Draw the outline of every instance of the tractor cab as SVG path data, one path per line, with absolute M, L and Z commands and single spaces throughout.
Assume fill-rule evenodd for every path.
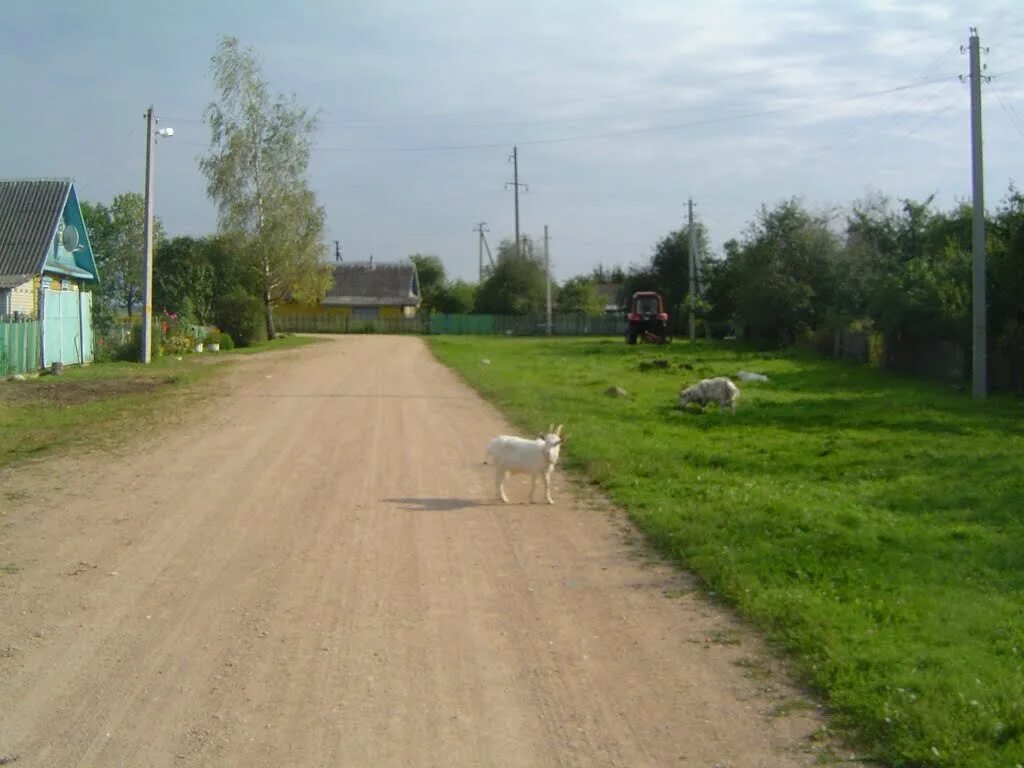
M 628 344 L 635 344 L 639 338 L 652 343 L 666 343 L 668 339 L 668 315 L 664 310 L 663 298 L 656 292 L 650 291 L 641 291 L 633 294 L 626 318 L 628 322 L 626 336 Z

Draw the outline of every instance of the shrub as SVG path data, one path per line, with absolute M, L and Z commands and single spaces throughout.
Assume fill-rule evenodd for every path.
M 266 331 L 262 303 L 258 297 L 252 295 L 241 288 L 235 288 L 215 300 L 215 314 L 217 325 L 227 333 L 238 346 L 245 347 L 266 339 Z
M 221 331 L 218 334 L 219 343 L 222 351 L 228 351 L 235 348 L 235 344 L 231 336 L 227 332 Z
M 124 362 L 137 362 L 140 357 L 141 325 L 136 325 L 131 328 L 128 338 L 122 343 L 109 345 L 109 352 L 105 355 L 109 359 Z M 158 326 L 155 322 L 151 328 L 151 358 L 160 358 L 163 354 L 161 334 Z
M 195 343 L 192 337 L 184 333 L 179 332 L 169 336 L 163 342 L 162 349 L 165 354 L 176 355 L 180 355 L 190 352 L 193 348 Z

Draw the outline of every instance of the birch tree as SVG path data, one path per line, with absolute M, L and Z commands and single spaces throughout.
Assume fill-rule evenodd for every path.
M 268 338 L 274 339 L 273 305 L 288 297 L 308 304 L 322 298 L 331 282 L 331 270 L 322 260 L 324 246 L 322 238 L 325 216 L 306 180 L 316 118 L 293 98 L 271 93 L 252 48 L 242 48 L 236 38 L 222 35 L 216 52 L 211 58 L 211 75 L 220 100 L 210 103 L 204 116 L 211 129 L 211 151 L 199 163 L 208 183 L 208 194 L 217 203 L 220 232 L 228 237 L 239 259 L 256 274 L 263 305 Z

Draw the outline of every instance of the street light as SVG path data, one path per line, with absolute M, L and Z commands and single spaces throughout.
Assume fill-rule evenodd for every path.
M 158 121 L 151 105 L 145 114 L 147 123 L 146 138 L 146 167 L 144 217 L 143 289 L 142 304 L 142 337 L 140 345 L 140 362 L 147 365 L 151 360 L 152 292 L 153 260 L 152 224 L 153 210 L 153 177 L 154 145 L 156 137 L 171 138 L 174 134 L 173 128 L 162 128 L 154 131 L 154 126 Z

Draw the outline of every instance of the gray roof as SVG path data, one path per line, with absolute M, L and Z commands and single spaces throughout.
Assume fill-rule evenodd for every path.
M 24 181 L 0 181 L 0 287 L 10 287 L 24 282 L 41 273 L 71 186 L 71 180 L 28 180 Z
M 381 306 L 401 306 L 418 305 L 420 301 L 418 281 L 415 266 L 411 263 L 341 263 L 334 267 L 334 283 L 321 303 L 327 305 Z

